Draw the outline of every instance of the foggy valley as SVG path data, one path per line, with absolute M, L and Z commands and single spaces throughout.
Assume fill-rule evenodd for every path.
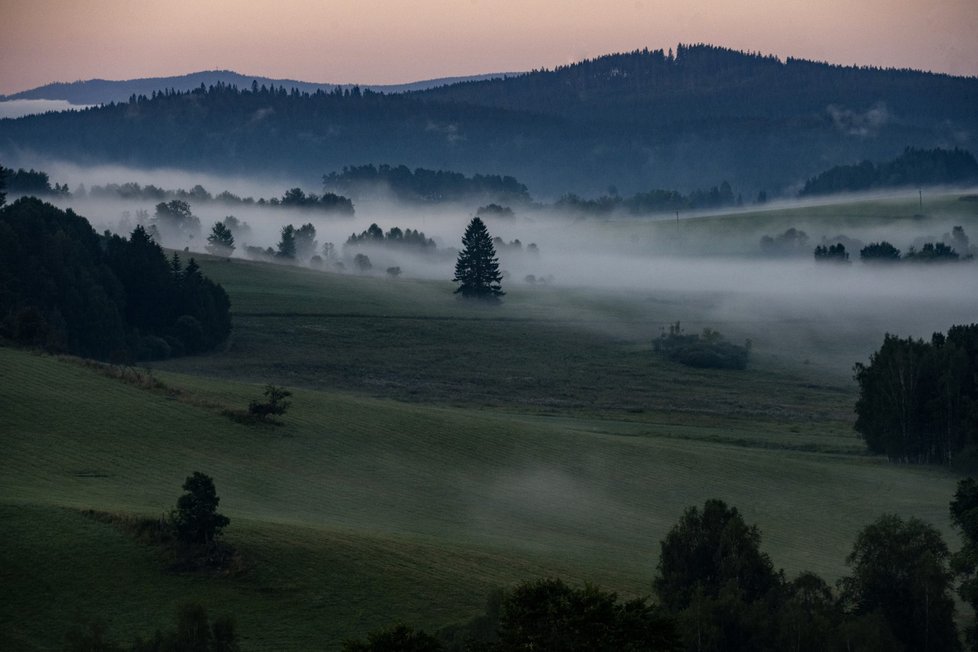
M 365 68 L 339 68 L 342 35 L 317 30 L 323 9 L 300 2 L 273 20 L 259 7 L 235 8 L 233 22 L 261 14 L 271 36 L 279 19 L 310 26 L 291 35 L 329 78 L 298 82 L 302 68 L 262 68 L 255 78 L 203 63 L 196 74 L 156 65 L 125 77 L 13 86 L 25 69 L 0 71 L 0 287 L 0 520 L 0 650 L 284 650 L 508 652 L 512 650 L 964 650 L 978 641 L 978 118 L 978 77 L 897 66 L 851 65 L 697 43 L 558 57 L 558 64 L 500 58 L 467 72 L 433 67 L 415 82 L 351 83 Z M 368 30 L 378 11 L 336 4 L 333 24 Z M 424 44 L 396 51 L 406 61 L 430 49 L 448 61 L 477 46 L 447 51 L 426 31 Z M 620 30 L 646 6 L 608 10 Z M 36 14 L 17 9 L 11 19 L 28 33 Z M 568 15 L 568 33 L 603 31 Z M 445 16 L 418 2 L 426 26 Z

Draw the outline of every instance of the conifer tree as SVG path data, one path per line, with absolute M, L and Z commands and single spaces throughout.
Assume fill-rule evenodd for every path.
M 463 248 L 457 259 L 453 281 L 460 284 L 454 293 L 461 293 L 462 297 L 496 301 L 505 294 L 502 290 L 500 283 L 502 278 L 498 268 L 498 261 L 493 243 L 485 225 L 480 218 L 475 217 L 469 224 L 462 239 Z

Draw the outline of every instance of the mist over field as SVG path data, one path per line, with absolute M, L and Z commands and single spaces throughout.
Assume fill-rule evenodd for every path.
M 978 315 L 978 266 L 974 261 L 934 265 L 871 265 L 860 262 L 857 245 L 887 240 L 904 252 L 925 242 L 944 241 L 956 225 L 977 242 L 978 224 L 967 210 L 945 207 L 932 217 L 906 214 L 917 193 L 907 191 L 781 202 L 720 212 L 693 212 L 636 218 L 621 214 L 585 218 L 540 205 L 514 206 L 515 217 L 484 217 L 491 235 L 503 241 L 496 244 L 505 291 L 545 297 L 553 318 L 630 341 L 646 342 L 676 320 L 690 332 L 716 327 L 735 342 L 750 338 L 757 354 L 812 365 L 848 381 L 854 361 L 864 361 L 886 332 L 924 338 L 955 323 L 972 323 Z M 373 266 L 368 275 L 385 278 L 388 268 L 400 268 L 400 278 L 450 282 L 464 229 L 483 201 L 425 205 L 397 202 L 379 192 L 355 202 L 355 217 L 291 207 L 209 201 L 189 202 L 202 227 L 197 237 L 163 238 L 164 246 L 203 253 L 211 227 L 231 214 L 248 228 L 237 235 L 234 258 L 248 258 L 247 246 L 276 249 L 284 225 L 314 225 L 319 255 L 326 242 L 335 247 L 319 268 L 328 273 L 356 274 L 353 256 L 365 253 Z M 170 190 L 203 185 L 213 196 L 226 190 L 242 197 L 280 198 L 295 183 L 282 179 L 213 176 L 178 170 L 143 170 L 50 163 L 51 178 L 73 188 L 131 181 Z M 77 196 L 56 201 L 88 218 L 99 232 L 107 229 L 126 236 L 141 218 L 151 224 L 155 202 Z M 395 227 L 420 231 L 437 245 L 431 249 L 367 242 L 348 247 L 346 240 L 374 224 L 385 233 Z M 841 240 L 849 244 L 850 264 L 818 264 L 811 255 L 815 245 Z M 761 251 L 761 237 L 778 237 L 788 224 L 805 235 L 800 247 L 773 253 Z M 850 214 L 854 202 L 874 202 L 880 205 L 876 218 Z M 943 192 L 932 188 L 927 201 Z

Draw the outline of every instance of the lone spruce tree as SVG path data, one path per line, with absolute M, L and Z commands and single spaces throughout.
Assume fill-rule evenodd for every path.
M 479 217 L 475 217 L 470 222 L 462 239 L 463 248 L 456 263 L 453 281 L 460 284 L 454 293 L 461 293 L 462 297 L 492 301 L 498 301 L 503 294 L 500 283 L 502 278 L 498 268 L 498 261 L 493 243 L 485 225 Z

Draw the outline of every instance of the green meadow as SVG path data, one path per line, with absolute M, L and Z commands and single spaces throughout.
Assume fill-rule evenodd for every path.
M 846 573 L 845 559 L 859 530 L 883 512 L 919 517 L 941 528 L 953 549 L 958 545 L 946 512 L 958 476 L 941 468 L 897 466 L 867 454 L 852 426 L 855 391 L 850 365 L 867 357 L 884 333 L 860 331 L 851 336 L 795 337 L 798 325 L 786 320 L 745 326 L 711 321 L 711 298 L 645 291 L 598 292 L 579 288 L 513 286 L 499 307 L 471 306 L 454 299 L 452 283 L 331 274 L 291 267 L 199 256 L 203 272 L 223 285 L 231 297 L 235 331 L 223 351 L 142 366 L 128 372 L 157 378 L 164 386 L 149 390 L 74 359 L 0 347 L 0 650 L 58 650 L 73 623 L 100 617 L 113 638 L 126 641 L 170 625 L 177 605 L 191 600 L 237 618 L 243 649 L 336 649 L 343 640 L 398 621 L 431 630 L 476 616 L 492 588 L 546 575 L 595 584 L 628 595 L 649 595 L 660 541 L 686 508 L 716 496 L 739 508 L 762 532 L 762 547 L 789 576 L 810 569 L 833 582 Z M 84 509 L 155 518 L 173 509 L 183 480 L 195 470 L 213 476 L 229 525 L 224 536 L 239 552 L 244 565 L 234 573 L 210 575 L 168 573 L 152 548 L 115 526 L 86 516 Z M 675 320 L 756 340 L 747 371 L 693 370 L 655 357 L 650 340 Z M 294 403 L 279 425 L 243 425 L 221 415 L 259 397 L 266 382 L 289 387 Z M 822 348 L 847 364 L 815 363 Z M 767 219 L 789 227 L 798 214 Z

